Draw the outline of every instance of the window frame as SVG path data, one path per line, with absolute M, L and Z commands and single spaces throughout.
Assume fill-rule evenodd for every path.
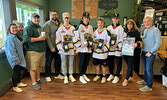
M 11 14 L 9 13 L 3 13 L 6 12 L 10 12 L 11 11 L 10 8 L 10 1 L 8 0 L 0 0 L 0 12 L 2 12 L 1 15 L 2 21 L 3 25 L 2 23 L 3 37 L 3 39 L 4 43 L 7 36 L 7 29 L 9 25 L 9 24 L 6 23 L 11 23 Z
M 44 17 L 45 17 L 44 14 L 44 7 L 40 5 L 29 0 L 16 0 L 16 3 L 18 3 L 28 6 L 35 8 L 37 8 L 39 13 L 38 13 L 40 16 L 40 25 L 43 26 L 45 22 Z M 17 13 L 17 12 L 16 11 L 16 13 Z
M 30 5 L 38 8 L 39 9 L 40 21 L 41 19 L 40 23 L 41 27 L 43 25 L 45 21 L 44 20 L 45 16 L 44 15 L 44 7 L 40 5 L 29 0 L 0 0 L 0 8 L 1 6 L 0 12 L 2 12 L 1 15 L 2 13 L 2 17 L 3 25 L 2 23 L 3 33 L 3 38 L 4 42 L 7 36 L 7 30 L 10 23 L 11 25 L 11 23 L 16 21 L 17 20 L 16 16 L 17 18 L 16 13 L 16 7 L 15 3 L 17 2 L 21 2 L 24 3 L 29 6 Z M 3 13 L 5 12 L 10 12 L 8 13 Z
M 18 4 L 17 3 L 23 5 L 37 9 L 37 12 L 35 12 L 39 14 L 39 8 L 32 5 L 21 2 L 17 1 L 16 4 L 16 5 Z M 16 15 L 18 15 L 18 14 L 17 10 L 17 6 L 16 7 Z M 25 24 L 25 27 L 27 25 L 26 21 L 24 24 Z M 18 16 L 17 17 L 17 22 L 20 22 L 18 20 Z M 25 20 L 26 19 L 22 20 L 23 21 L 25 21 Z M 31 15 L 30 14 L 30 16 L 31 16 Z M 22 23 L 22 22 L 21 21 L 21 23 Z

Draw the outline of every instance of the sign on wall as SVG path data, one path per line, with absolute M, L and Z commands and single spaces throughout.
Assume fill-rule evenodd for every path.
M 96 19 L 97 17 L 97 8 L 98 0 L 85 0 L 85 11 L 90 13 L 90 18 L 92 19 Z
M 97 17 L 97 12 L 98 0 L 75 0 L 71 0 L 71 15 L 72 17 L 70 18 L 75 19 L 81 19 L 82 17 L 83 12 L 85 11 L 90 13 L 90 18 L 92 19 L 96 19 Z M 85 1 L 85 5 L 84 6 L 84 1 Z M 82 8 L 84 7 L 85 9 Z
M 83 0 L 71 0 L 71 18 L 74 19 L 81 19 L 82 18 L 83 8 Z

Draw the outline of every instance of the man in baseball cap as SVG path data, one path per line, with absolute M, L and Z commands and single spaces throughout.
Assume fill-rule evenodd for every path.
M 41 18 L 40 17 L 38 14 L 39 13 L 34 13 L 30 16 L 34 18 L 35 17 Z
M 119 41 L 122 40 L 124 35 L 124 31 L 123 27 L 119 24 L 119 19 L 120 21 L 119 14 L 117 13 L 113 13 L 112 18 L 112 24 L 109 26 L 107 28 L 110 33 L 116 35 L 117 37 L 117 39 L 120 38 L 118 39 L 120 40 L 116 40 L 117 43 L 112 46 L 110 46 L 110 50 L 108 54 L 108 65 L 110 73 L 110 75 L 107 79 L 107 81 L 111 81 L 112 79 L 112 83 L 117 83 L 119 82 L 119 78 L 122 66 L 122 57 L 121 52 L 116 50 L 117 49 L 121 50 L 122 42 Z M 115 62 L 110 62 L 115 60 L 113 59 L 116 59 L 117 69 L 117 71 L 114 77 L 113 73 L 113 69 Z
M 36 90 L 39 90 L 41 87 L 37 84 L 41 83 L 45 83 L 45 80 L 41 80 L 40 75 L 40 68 L 44 66 L 45 66 L 45 53 L 46 45 L 45 36 L 41 35 L 42 29 L 43 28 L 39 25 L 40 21 L 40 17 L 37 13 L 33 13 L 31 16 L 31 20 L 29 21 L 28 21 L 27 25 L 24 30 L 23 35 L 23 39 L 26 44 L 26 57 L 27 67 L 31 68 L 30 69 L 30 75 L 32 82 L 32 88 Z
M 86 34 L 92 37 L 93 37 L 93 28 L 90 24 L 89 26 L 90 16 L 88 12 L 84 12 L 82 15 L 82 20 L 81 20 L 79 25 L 77 29 L 76 27 L 76 31 L 75 29 L 77 35 L 75 35 L 75 39 L 77 40 L 81 40 L 77 42 L 73 45 L 76 45 L 77 49 L 77 52 L 79 52 L 79 58 L 80 58 L 78 66 L 79 66 L 79 74 L 80 76 L 79 81 L 84 84 L 85 84 L 91 80 L 86 76 L 86 71 L 90 61 L 91 52 L 92 52 L 90 45 L 91 40 L 89 36 L 89 41 L 88 38 L 86 40 Z M 83 34 L 81 35 L 78 34 Z M 89 42 L 87 42 L 88 40 Z

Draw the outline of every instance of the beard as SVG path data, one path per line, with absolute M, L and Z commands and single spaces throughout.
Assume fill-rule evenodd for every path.
M 51 19 L 56 21 L 57 19 L 58 18 L 53 18 Z
M 146 28 L 149 28 L 153 25 L 145 25 Z

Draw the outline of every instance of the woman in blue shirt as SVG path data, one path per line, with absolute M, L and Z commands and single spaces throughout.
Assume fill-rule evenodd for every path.
M 16 35 L 18 31 L 17 28 L 16 24 L 10 24 L 8 30 L 8 37 L 6 38 L 5 45 L 5 51 L 8 61 L 10 65 L 13 70 L 12 80 L 13 84 L 13 90 L 17 92 L 22 92 L 22 89 L 18 87 L 24 87 L 28 85 L 21 82 L 20 81 L 21 71 L 22 67 L 26 67 L 26 65 L 23 52 L 23 46 L 21 42 L 17 37 Z

